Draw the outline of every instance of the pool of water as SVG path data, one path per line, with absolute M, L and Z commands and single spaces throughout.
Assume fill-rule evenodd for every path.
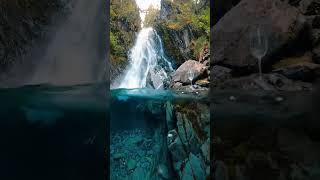
M 54 180 L 59 179 L 104 179 L 106 163 L 105 152 L 108 142 L 106 141 L 108 133 L 108 123 L 106 87 L 102 85 L 89 85 L 66 87 L 57 87 L 46 85 L 36 85 L 18 88 L 4 89 L 0 89 L 0 140 L 1 144 L 0 163 L 0 179 L 50 179 Z
M 140 89 L 117 89 L 111 90 L 110 119 L 110 129 L 111 133 L 110 142 L 110 171 L 112 180 L 128 179 L 137 179 L 141 180 L 148 179 L 179 179 L 179 176 L 174 169 L 172 159 L 167 140 L 169 128 L 168 127 L 168 103 L 173 104 L 190 104 L 196 102 L 201 102 L 203 98 L 199 93 L 175 92 L 166 90 Z M 203 174 L 201 178 L 205 178 L 205 175 Z

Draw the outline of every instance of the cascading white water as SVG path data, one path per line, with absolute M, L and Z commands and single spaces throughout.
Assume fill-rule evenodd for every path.
M 163 81 L 168 78 L 168 73 L 172 72 L 173 70 L 172 66 L 169 60 L 165 56 L 163 48 L 161 39 L 157 33 L 153 28 L 149 27 L 141 30 L 138 35 L 135 43 L 133 47 L 130 51 L 129 58 L 130 64 L 129 68 L 124 77 L 124 78 L 118 88 L 124 88 L 128 89 L 139 88 L 143 88 L 147 86 L 147 81 L 149 75 L 153 81 L 155 90 L 163 86 Z

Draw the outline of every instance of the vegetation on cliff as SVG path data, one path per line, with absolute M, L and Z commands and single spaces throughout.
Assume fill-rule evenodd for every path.
M 197 1 L 197 3 L 193 0 L 177 0 L 173 1 L 169 0 L 163 0 L 160 12 L 157 21 L 157 28 L 161 35 L 163 39 L 165 48 L 170 56 L 177 61 L 177 64 L 183 63 L 185 60 L 192 59 L 198 59 L 203 48 L 203 47 L 207 45 L 209 41 L 210 27 L 210 8 L 208 0 L 201 0 Z M 184 43 L 177 44 L 180 40 Z
M 134 42 L 135 37 L 135 33 L 138 32 L 141 26 L 141 22 L 139 14 L 139 10 L 134 0 L 111 0 L 110 11 L 110 34 L 111 62 L 112 70 L 118 66 L 125 63 L 127 59 L 127 52 Z
M 151 5 L 147 10 L 146 15 L 144 21 L 144 26 L 147 27 L 151 27 L 155 25 L 155 21 L 157 16 L 159 13 L 159 9 L 156 8 Z

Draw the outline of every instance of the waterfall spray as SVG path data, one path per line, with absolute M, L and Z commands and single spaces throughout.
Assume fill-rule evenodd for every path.
M 161 87 L 162 81 L 170 76 L 168 74 L 173 71 L 172 64 L 165 56 L 161 39 L 157 33 L 153 28 L 149 27 L 150 28 L 143 28 L 139 33 L 136 41 L 133 47 L 130 51 L 129 57 L 130 63 L 129 68 L 124 77 L 124 78 L 118 88 L 125 88 L 129 89 L 136 88 L 143 88 L 147 86 L 147 80 L 149 75 L 156 77 L 157 84 L 154 88 L 156 89 Z

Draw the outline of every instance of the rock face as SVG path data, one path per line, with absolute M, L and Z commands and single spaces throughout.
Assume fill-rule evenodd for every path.
M 209 104 L 201 102 L 190 102 L 181 104 L 176 103 L 172 105 L 166 104 L 167 112 L 174 112 L 173 117 L 167 114 L 167 117 L 172 117 L 174 120 L 167 120 L 168 123 L 174 121 L 175 126 L 170 125 L 171 129 L 169 129 L 167 140 L 168 145 L 168 149 L 172 157 L 173 164 L 174 170 L 178 175 L 182 179 L 186 180 L 195 178 L 200 180 L 204 179 L 209 178 L 210 172 L 210 139 L 210 119 Z
M 272 55 L 278 53 L 281 48 L 283 48 L 296 38 L 304 27 L 305 25 L 305 21 L 302 17 L 297 8 L 293 7 L 286 3 L 279 0 L 267 0 L 263 3 L 253 0 L 243 0 L 236 6 L 227 13 L 225 15 L 212 29 L 212 42 L 214 42 L 213 51 L 213 57 L 212 62 L 237 67 L 253 66 L 257 63 L 256 59 L 251 55 L 249 40 L 251 29 L 255 29 L 259 25 L 263 30 L 268 39 L 268 48 L 267 57 L 263 59 L 263 64 L 273 60 L 268 58 L 268 55 Z
M 40 38 L 43 34 L 44 28 L 52 23 L 53 17 L 59 13 L 63 14 L 66 13 L 65 10 L 68 0 L 59 0 L 37 1 L 29 1 L 7 0 L 2 0 L 0 4 L 0 71 L 2 72 L 9 68 L 11 64 L 17 63 L 18 58 L 26 54 L 31 46 L 33 45 L 32 42 Z
M 157 23 L 156 28 L 157 31 L 165 43 L 164 42 L 164 47 L 166 50 L 166 52 L 171 58 L 176 60 L 177 64 L 181 64 L 186 60 L 187 60 L 192 57 L 191 56 L 190 45 L 192 39 L 194 35 L 193 34 L 192 29 L 190 26 L 186 26 L 180 29 L 173 29 L 167 28 L 160 23 Z M 157 19 L 158 22 L 166 21 L 171 18 L 172 15 L 175 14 L 175 9 L 169 1 L 161 1 L 161 8 L 159 16 Z

